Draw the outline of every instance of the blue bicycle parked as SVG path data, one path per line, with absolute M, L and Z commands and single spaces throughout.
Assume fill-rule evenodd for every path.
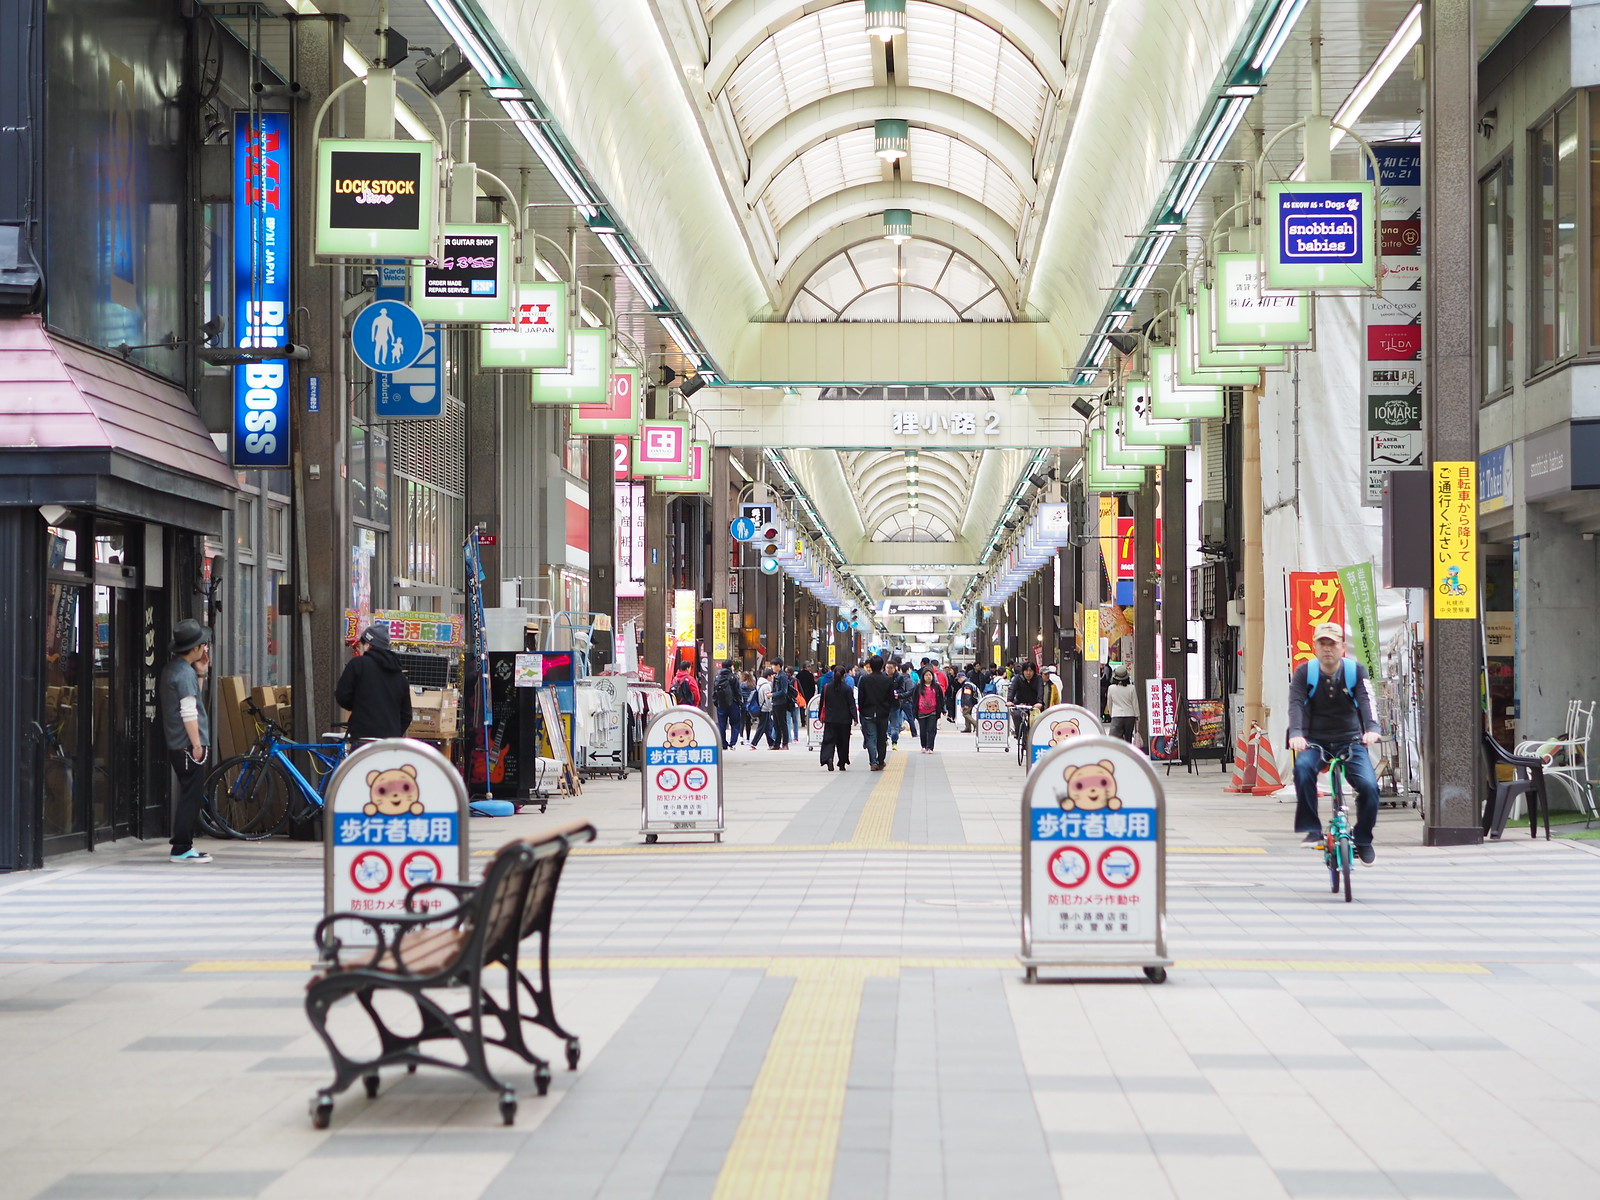
M 269 718 L 254 704 L 248 700 L 245 705 L 262 730 L 252 750 L 220 762 L 205 782 L 202 821 L 221 836 L 247 840 L 261 840 L 279 832 L 289 820 L 303 820 L 322 811 L 327 784 L 348 750 L 348 742 L 295 743 L 288 732 Z M 300 755 L 307 766 L 304 773 L 291 756 Z

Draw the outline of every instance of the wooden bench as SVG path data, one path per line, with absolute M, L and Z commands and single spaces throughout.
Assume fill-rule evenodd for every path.
M 568 1067 L 576 1069 L 580 1043 L 555 1020 L 549 980 L 549 931 L 557 885 L 570 847 L 594 839 L 594 826 L 580 818 L 504 846 L 491 859 L 479 884 L 428 883 L 408 890 L 405 916 L 381 917 L 357 913 L 333 913 L 318 923 L 315 933 L 323 968 L 307 985 L 306 1010 L 313 1027 L 328 1049 L 335 1071 L 335 1082 L 317 1092 L 310 1112 L 317 1128 L 328 1127 L 335 1097 L 360 1077 L 370 1098 L 377 1095 L 381 1067 L 404 1065 L 409 1072 L 424 1064 L 465 1071 L 499 1096 L 500 1113 L 507 1126 L 515 1120 L 516 1090 L 494 1076 L 487 1061 L 487 1046 L 499 1044 L 533 1064 L 537 1093 L 546 1094 L 551 1078 L 549 1064 L 528 1047 L 524 1027 L 537 1024 L 566 1041 Z M 379 1039 L 376 1055 L 353 1059 L 327 1030 L 331 1009 L 344 1000 L 354 1000 L 369 1017 Z M 417 1032 L 400 1034 L 378 1013 L 374 998 L 380 993 L 404 995 L 416 1006 Z M 539 935 L 539 986 L 535 986 L 519 967 L 522 940 Z M 377 944 L 346 946 L 339 935 L 353 923 L 370 931 Z M 427 1045 L 443 1039 L 458 1045 L 464 1061 L 452 1061 L 428 1052 Z M 450 902 L 432 912 L 427 909 L 429 891 L 449 892 Z M 494 988 L 485 973 L 495 963 L 505 968 L 503 987 Z M 522 993 L 531 997 L 533 1013 L 523 1013 Z

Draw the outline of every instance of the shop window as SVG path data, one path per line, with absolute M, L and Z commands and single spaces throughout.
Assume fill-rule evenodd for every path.
M 1535 197 L 1538 210 L 1534 271 L 1535 330 L 1534 369 L 1539 370 L 1575 353 L 1578 324 L 1578 165 L 1577 102 L 1569 101 L 1533 132 L 1540 180 Z
M 1480 182 L 1480 199 L 1482 283 L 1479 295 L 1479 334 L 1484 399 L 1495 397 L 1510 387 L 1514 378 L 1513 311 L 1515 273 L 1512 164 L 1509 158 Z

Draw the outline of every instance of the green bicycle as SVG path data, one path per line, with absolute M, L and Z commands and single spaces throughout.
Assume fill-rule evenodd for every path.
M 1342 791 L 1346 767 L 1347 747 L 1331 755 L 1325 750 L 1321 750 L 1323 761 L 1328 766 L 1332 796 L 1332 816 L 1324 836 L 1323 847 L 1324 862 L 1330 873 L 1331 893 L 1338 894 L 1342 883 L 1346 903 L 1353 901 L 1352 872 L 1355 850 L 1353 832 L 1343 800 Z

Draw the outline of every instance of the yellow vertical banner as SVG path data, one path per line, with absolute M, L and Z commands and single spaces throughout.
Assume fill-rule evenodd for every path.
M 1100 628 L 1100 613 L 1097 606 L 1087 606 L 1082 609 L 1083 637 L 1083 659 L 1087 662 L 1099 662 Z
M 1434 588 L 1433 613 L 1437 619 L 1478 619 L 1478 606 L 1476 572 L 1477 542 L 1476 467 L 1471 461 L 1436 461 L 1433 465 Z
M 729 611 L 724 608 L 712 608 L 712 657 L 719 662 L 727 660 L 729 653 Z
M 999 643 L 992 644 L 992 658 L 994 667 L 999 668 L 1002 664 L 1002 649 Z
M 696 595 L 692 590 L 679 589 L 674 591 L 674 625 L 673 632 L 679 644 L 692 644 L 696 637 L 695 619 Z
M 836 663 L 837 652 L 835 644 L 831 642 L 828 644 L 827 657 L 827 663 L 830 668 L 834 667 Z

